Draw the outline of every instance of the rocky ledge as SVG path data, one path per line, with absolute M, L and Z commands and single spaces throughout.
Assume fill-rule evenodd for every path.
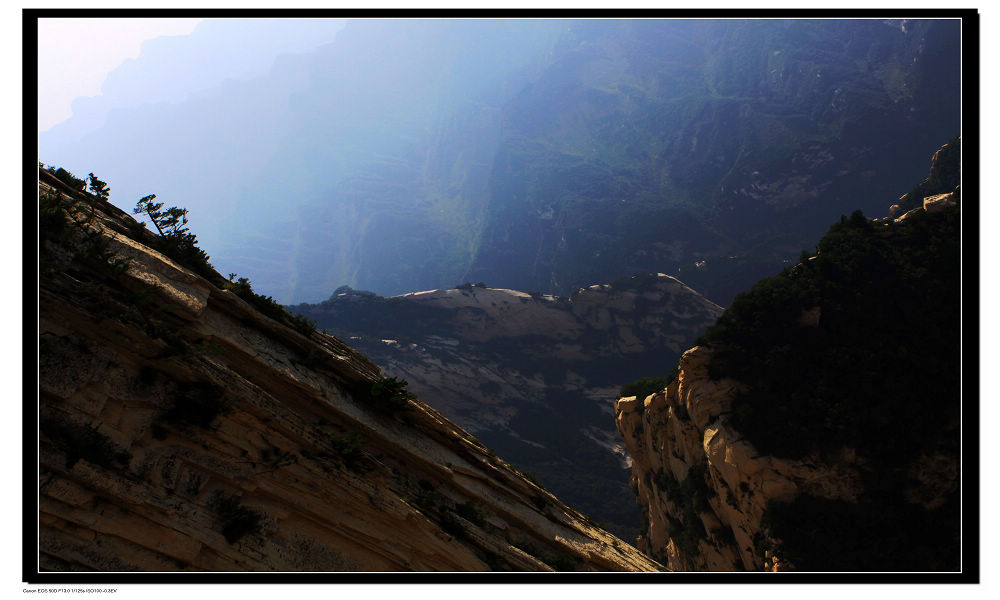
M 151 248 L 156 236 L 111 205 L 68 186 L 42 170 L 40 188 L 59 231 L 43 232 L 39 306 L 39 569 L 51 571 L 475 571 L 498 570 L 658 571 L 664 567 L 600 528 L 525 477 L 426 404 L 401 392 L 395 406 L 373 392 L 373 385 L 383 380 L 378 367 L 336 338 L 316 331 L 299 332 L 264 315 L 232 291 L 220 288 L 217 272 L 206 278 Z

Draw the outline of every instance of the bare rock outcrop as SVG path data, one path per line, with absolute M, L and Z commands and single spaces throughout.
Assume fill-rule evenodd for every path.
M 711 381 L 706 370 L 711 350 L 700 346 L 688 350 L 681 358 L 678 375 L 665 390 L 642 399 L 634 397 L 619 398 L 615 406 L 617 425 L 633 461 L 633 483 L 640 505 L 648 508 L 648 527 L 638 540 L 639 548 L 666 563 L 673 570 L 700 571 L 781 570 L 781 558 L 755 550 L 762 545 L 761 519 L 769 500 L 790 501 L 803 492 L 834 499 L 853 499 L 861 485 L 849 452 L 835 466 L 811 460 L 792 461 L 761 455 L 728 422 L 732 399 L 741 386 L 732 380 Z
M 620 535 L 631 535 L 640 520 L 628 482 L 624 451 L 614 425 L 611 402 L 622 382 L 659 368 L 663 359 L 675 360 L 723 310 L 671 275 L 649 272 L 577 289 L 569 298 L 471 284 L 386 298 L 342 287 L 323 303 L 295 307 L 376 361 L 387 374 L 406 379 L 421 398 L 503 455 L 516 457 L 519 467 L 536 475 L 560 497 Z
M 241 298 L 150 247 L 152 236 L 114 206 L 72 190 L 43 171 L 40 190 L 70 212 L 49 212 L 54 229 L 43 236 L 39 305 L 39 570 L 55 571 L 392 571 L 576 570 L 655 571 L 664 567 L 596 526 L 477 443 L 474 438 L 419 400 L 406 399 L 403 409 L 393 410 L 371 394 L 380 368 L 336 338 L 319 332 L 298 332 L 262 314 Z

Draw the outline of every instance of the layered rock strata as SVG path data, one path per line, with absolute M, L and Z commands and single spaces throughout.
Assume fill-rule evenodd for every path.
M 802 492 L 833 499 L 855 499 L 861 487 L 854 456 L 846 452 L 842 461 L 833 465 L 811 460 L 789 460 L 760 455 L 728 422 L 733 397 L 741 385 L 733 380 L 710 380 L 706 367 L 712 350 L 699 345 L 685 352 L 679 364 L 679 375 L 663 391 L 644 398 L 624 397 L 615 403 L 617 425 L 633 461 L 632 484 L 641 506 L 647 510 L 648 525 L 637 541 L 639 548 L 669 565 L 671 569 L 688 571 L 783 570 L 781 556 L 759 555 L 755 549 L 762 539 L 761 518 L 771 500 L 790 502 Z
M 49 571 L 461 571 L 509 570 L 662 571 L 661 565 L 591 523 L 477 443 L 469 434 L 417 399 L 393 412 L 372 396 L 372 385 L 380 380 L 380 368 L 337 339 L 316 331 L 305 336 L 263 315 L 244 300 L 149 247 L 153 237 L 119 209 L 70 189 L 43 171 L 40 193 L 60 193 L 63 206 L 84 208 L 66 217 L 65 236 L 43 236 L 39 305 L 38 569 Z

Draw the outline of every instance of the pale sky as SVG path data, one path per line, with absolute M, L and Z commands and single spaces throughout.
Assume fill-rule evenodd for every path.
M 99 95 L 101 86 L 107 75 L 129 58 L 137 58 L 143 41 L 162 36 L 189 34 L 202 19 L 141 18 L 77 19 L 46 18 L 38 20 L 39 68 L 39 102 L 38 131 L 44 131 L 71 116 L 71 102 L 75 97 Z

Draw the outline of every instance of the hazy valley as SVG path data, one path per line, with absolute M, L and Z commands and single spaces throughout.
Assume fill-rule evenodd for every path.
M 53 572 L 654 571 L 976 572 L 962 546 L 963 428 L 976 400 L 962 395 L 961 327 L 979 322 L 964 306 L 963 234 L 979 215 L 976 182 L 964 181 L 960 94 L 962 20 L 656 19 L 348 19 L 285 24 L 245 58 L 226 45 L 270 31 L 263 20 L 249 29 L 223 21 L 153 45 L 109 75 L 102 96 L 77 101 L 73 118 L 39 135 L 38 292 L 39 569 Z M 185 62 L 206 54 L 219 59 L 194 69 Z

